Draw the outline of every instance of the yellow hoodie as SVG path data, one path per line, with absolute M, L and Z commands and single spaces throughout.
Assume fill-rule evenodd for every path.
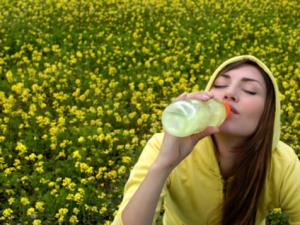
M 163 221 L 163 225 L 216 225 L 220 224 L 221 218 L 221 207 L 224 197 L 223 189 L 224 185 L 215 154 L 214 146 L 211 137 L 206 137 L 198 142 L 191 154 L 180 163 L 172 172 L 168 178 L 162 191 L 156 211 L 155 219 L 161 210 L 162 203 L 165 211 Z M 280 108 L 279 91 L 273 75 L 270 71 L 263 63 L 253 56 L 245 55 L 232 58 L 224 62 L 215 72 L 208 83 L 206 90 L 210 89 L 218 73 L 228 64 L 245 59 L 255 62 L 267 73 L 272 81 L 276 95 L 276 108 L 274 126 L 273 147 L 270 170 L 259 201 L 255 225 L 264 225 L 266 216 L 269 210 L 276 208 L 282 208 L 287 214 L 291 225 L 300 225 L 300 164 L 296 154 L 290 147 L 279 140 L 280 134 Z M 163 139 L 163 132 L 155 135 L 148 141 L 138 161 L 131 172 L 130 176 L 125 186 L 123 201 L 120 206 L 112 225 L 123 225 L 121 218 L 122 211 L 135 192 L 147 173 L 149 168 L 157 156 Z

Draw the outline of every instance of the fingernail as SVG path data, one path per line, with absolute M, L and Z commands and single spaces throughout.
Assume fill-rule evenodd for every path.
M 198 92 L 193 95 L 196 97 L 201 97 L 201 93 L 198 93 Z

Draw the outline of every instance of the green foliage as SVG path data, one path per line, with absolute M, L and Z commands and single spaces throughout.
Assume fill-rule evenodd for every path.
M 279 83 L 282 95 L 282 139 L 290 145 L 299 153 L 299 114 L 300 42 L 300 6 L 296 0 L 236 1 L 164 1 L 160 0 L 138 1 L 92 0 L 88 1 L 66 0 L 0 0 L 0 208 L 0 223 L 15 224 L 110 224 L 121 198 L 124 184 L 131 168 L 149 137 L 162 129 L 160 119 L 162 110 L 175 97 L 183 92 L 202 89 L 215 68 L 227 58 L 241 54 L 252 54 L 263 60 L 273 72 Z M 269 220 L 276 221 L 274 216 Z
M 274 209 L 268 214 L 267 219 L 267 225 L 289 225 L 287 216 L 285 212 L 281 212 L 283 211 L 279 208 L 276 208 Z

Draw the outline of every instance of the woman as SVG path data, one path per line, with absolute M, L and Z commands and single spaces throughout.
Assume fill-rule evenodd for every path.
M 223 63 L 214 73 L 208 84 L 205 92 L 190 93 L 181 95 L 177 99 L 188 99 L 192 98 L 204 101 L 214 98 L 228 101 L 231 106 L 231 115 L 219 128 L 211 127 L 199 133 L 183 138 L 177 138 L 167 133 L 154 135 L 148 142 L 132 172 L 126 185 L 124 197 L 119 210 L 112 224 L 137 225 L 153 224 L 163 201 L 165 211 L 163 221 L 165 225 L 186 225 L 215 224 L 232 225 L 265 224 L 265 218 L 269 210 L 280 207 L 287 213 L 290 224 L 300 225 L 300 163 L 294 151 L 279 140 L 280 126 L 280 109 L 279 92 L 273 76 L 267 67 L 259 60 L 252 56 L 245 55 L 232 58 Z

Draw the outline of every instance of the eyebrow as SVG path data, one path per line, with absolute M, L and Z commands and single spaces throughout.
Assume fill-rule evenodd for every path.
M 246 82 L 255 82 L 262 86 L 263 86 L 260 81 L 259 81 L 255 79 L 245 77 L 241 79 L 243 80 L 241 81 Z M 227 80 L 231 79 L 231 76 L 227 74 L 221 74 L 220 76 L 226 79 Z

